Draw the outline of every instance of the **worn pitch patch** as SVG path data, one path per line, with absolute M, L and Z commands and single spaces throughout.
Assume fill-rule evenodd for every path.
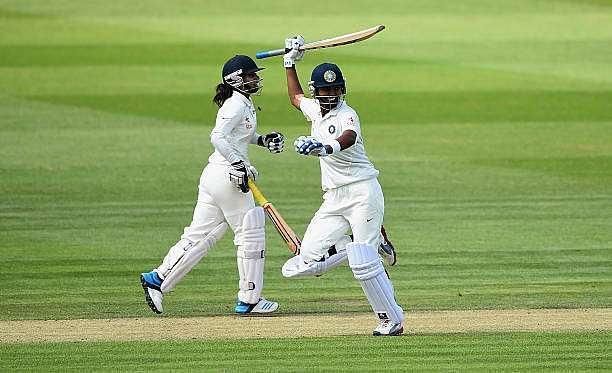
M 371 335 L 372 330 L 377 324 L 377 318 L 369 314 L 282 315 L 267 317 L 252 317 L 222 316 L 181 318 L 163 317 L 109 319 L 41 320 L 0 321 L 0 343 L 78 341 L 113 341 L 215 339 L 326 337 L 350 335 Z M 599 309 L 545 309 L 438 311 L 408 312 L 405 324 L 405 334 L 411 334 L 528 331 L 612 331 L 612 309 Z

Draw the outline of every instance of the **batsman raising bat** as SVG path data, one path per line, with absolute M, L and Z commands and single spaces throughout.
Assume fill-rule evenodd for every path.
M 279 153 L 283 150 L 284 136 L 276 132 L 260 135 L 256 132 L 257 124 L 256 112 L 251 96 L 258 94 L 262 89 L 261 79 L 257 73 L 262 69 L 248 56 L 238 55 L 225 62 L 222 71 L 222 82 L 217 85 L 213 102 L 219 106 L 215 126 L 210 136 L 211 142 L 215 149 L 201 175 L 197 200 L 191 224 L 185 228 L 180 240 L 172 246 L 160 265 L 150 272 L 142 273 L 140 277 L 146 300 L 151 309 L 158 314 L 163 312 L 163 296 L 172 290 L 221 238 L 229 226 L 234 231 L 239 277 L 239 288 L 235 312 L 242 315 L 269 313 L 277 310 L 278 304 L 261 297 L 265 256 L 265 216 L 262 207 L 256 207 L 248 183 L 249 178 L 256 179 L 257 172 L 248 159 L 248 145 L 255 144 L 266 148 L 272 153 Z
M 373 335 L 400 335 L 403 331 L 404 312 L 395 299 L 393 287 L 382 263 L 379 252 L 391 265 L 395 263 L 395 253 L 392 245 L 388 244 L 382 226 L 384 211 L 384 199 L 382 190 L 377 178 L 379 172 L 370 161 L 366 154 L 358 114 L 345 102 L 346 86 L 343 75 L 338 66 L 332 63 L 322 63 L 313 69 L 309 86 L 312 98 L 305 97 L 294 64 L 303 57 L 304 39 L 300 36 L 286 39 L 285 45 L 287 53 L 283 57 L 287 80 L 289 98 L 293 106 L 300 110 L 310 123 L 310 136 L 300 136 L 294 143 L 296 152 L 305 156 L 313 156 L 319 159 L 324 201 L 310 222 L 302 241 L 299 255 L 290 259 L 283 265 L 282 272 L 285 277 L 292 277 L 327 270 L 336 266 L 346 258 L 355 277 L 359 282 L 375 314 L 379 320 L 379 324 L 373 331 Z M 345 235 L 352 230 L 352 240 Z M 335 243 L 333 250 L 327 249 Z

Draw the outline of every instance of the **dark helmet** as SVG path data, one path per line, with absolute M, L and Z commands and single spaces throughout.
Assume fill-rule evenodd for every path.
M 263 86 L 259 83 L 264 79 L 260 79 L 250 82 L 244 82 L 243 79 L 246 74 L 253 73 L 263 70 L 263 67 L 258 67 L 254 61 L 249 56 L 243 55 L 236 55 L 227 61 L 224 65 L 222 71 L 222 81 L 228 84 L 239 91 L 250 94 L 256 93 L 260 91 Z
M 345 87 L 345 82 L 342 73 L 339 67 L 332 63 L 322 63 L 315 67 L 312 72 L 311 77 L 311 83 L 314 88 L 329 87 L 338 86 Z
M 311 75 L 311 80 L 309 83 L 309 89 L 312 96 L 313 97 L 318 100 L 321 107 L 329 111 L 338 106 L 344 99 L 344 95 L 346 92 L 346 83 L 339 67 L 332 63 L 322 63 L 314 68 Z M 342 95 L 334 95 L 330 96 L 326 95 L 320 95 L 318 90 L 325 87 L 342 87 Z

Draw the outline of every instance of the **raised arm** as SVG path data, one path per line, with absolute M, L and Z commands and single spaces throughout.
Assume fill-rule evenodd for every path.
M 305 44 L 302 36 L 296 36 L 291 38 L 287 38 L 285 41 L 285 49 L 287 52 L 283 58 L 283 63 L 286 70 L 288 95 L 292 105 L 298 109 L 300 109 L 300 101 L 304 94 L 303 90 L 300 84 L 295 67 L 295 62 L 301 60 L 305 52 L 298 49 Z
M 290 101 L 292 105 L 298 109 L 300 109 L 300 101 L 303 96 L 304 98 L 304 93 L 299 81 L 295 67 L 296 66 L 286 67 L 287 85 L 287 90 Z

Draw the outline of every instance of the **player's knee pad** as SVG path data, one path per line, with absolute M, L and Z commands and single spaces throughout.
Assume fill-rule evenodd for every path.
M 240 279 L 238 298 L 240 301 L 253 304 L 258 302 L 260 298 L 263 285 L 263 273 L 265 258 L 265 216 L 262 207 L 255 207 L 247 212 L 244 217 L 241 231 L 240 244 L 237 249 L 237 261 Z
M 403 309 L 398 305 L 395 299 L 393 287 L 386 273 L 376 250 L 373 246 L 361 243 L 350 243 L 346 247 L 349 264 L 355 277 L 361 284 L 363 290 L 375 314 L 381 319 L 390 319 L 395 322 L 402 322 L 404 319 Z
M 183 251 L 180 257 L 177 257 L 175 262 L 165 273 L 161 287 L 161 292 L 166 293 L 172 291 L 174 288 L 185 276 L 208 252 L 223 235 L 226 231 L 228 227 L 227 223 L 221 223 L 210 232 L 201 240 L 197 242 L 192 242 L 184 239 L 172 248 L 169 254 L 180 244 L 179 248 Z

